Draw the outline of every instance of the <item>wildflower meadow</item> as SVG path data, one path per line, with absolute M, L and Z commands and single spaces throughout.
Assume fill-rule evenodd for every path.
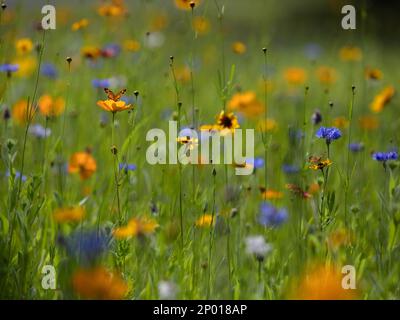
M 400 186 L 399 163 L 400 102 L 397 93 L 400 83 L 398 24 L 374 6 L 376 1 L 347 1 L 136 0 L 48 1 L 2 0 L 0 11 L 0 298 L 29 300 L 112 299 L 140 300 L 175 299 L 275 300 L 280 299 L 400 299 Z M 382 27 L 391 25 L 392 35 L 383 32 Z

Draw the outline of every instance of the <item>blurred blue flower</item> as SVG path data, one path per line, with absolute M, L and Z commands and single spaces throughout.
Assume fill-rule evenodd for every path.
M 392 160 L 397 160 L 398 158 L 398 153 L 395 151 L 390 151 L 388 152 L 376 152 L 372 154 L 372 158 L 377 161 L 384 162 Z
M 45 128 L 39 124 L 36 124 L 29 127 L 29 133 L 38 138 L 45 138 L 51 135 L 51 129 L 49 128 Z
M 315 60 L 321 55 L 322 51 L 322 49 L 320 45 L 315 43 L 310 43 L 306 45 L 304 49 L 304 53 L 307 58 L 311 60 Z
M 20 179 L 23 181 L 21 182 L 25 182 L 27 179 L 28 178 L 24 175 L 23 174 L 21 179 L 21 174 L 19 171 L 16 171 L 15 174 L 15 179 Z M 6 174 L 6 177 L 10 177 L 10 171 L 8 170 Z
M 125 172 L 129 171 L 133 171 L 136 170 L 137 166 L 135 164 L 123 163 L 119 163 L 119 170 L 124 170 Z
M 54 79 L 58 77 L 58 72 L 56 68 L 53 64 L 49 63 L 44 63 L 41 68 L 41 73 L 45 76 L 49 78 Z
M 112 57 L 116 57 L 121 51 L 121 47 L 117 44 L 109 44 L 105 46 L 104 46 L 101 51 L 102 52 L 102 56 L 108 58 Z
M 281 225 L 283 223 L 288 219 L 288 215 L 287 210 L 283 208 L 279 209 L 275 207 L 271 204 L 267 202 L 263 202 L 260 207 L 260 211 L 261 211 L 259 218 L 259 223 L 264 226 L 276 227 Z
M 108 79 L 93 79 L 92 82 L 93 87 L 98 88 L 105 88 L 110 87 L 110 80 Z
M 350 143 L 349 145 L 349 149 L 353 152 L 359 152 L 363 150 L 364 150 L 364 144 L 362 143 Z
M 96 230 L 86 231 L 78 230 L 66 237 L 60 235 L 57 242 L 62 245 L 66 250 L 67 253 L 70 257 L 81 260 L 79 261 L 84 264 L 93 262 L 100 257 L 109 249 L 111 240 L 111 235 L 102 230 Z
M 17 64 L 11 64 L 5 63 L 7 64 L 1 64 L 0 67 L 0 72 L 5 72 L 10 73 L 15 72 L 19 70 L 19 65 Z
M 257 168 L 262 168 L 264 165 L 264 159 L 260 157 L 255 157 L 257 158 L 246 158 L 246 163 L 250 164 L 251 165 L 255 167 L 253 168 L 259 169 Z
M 334 127 L 329 128 L 325 127 L 320 127 L 316 133 L 316 137 L 325 139 L 327 144 L 329 144 L 333 141 L 331 140 L 336 140 L 340 138 L 342 135 L 341 131 L 338 129 Z
M 300 170 L 300 168 L 296 165 L 287 164 L 283 164 L 282 167 L 282 171 L 283 169 L 284 173 L 289 174 L 294 174 L 299 172 Z

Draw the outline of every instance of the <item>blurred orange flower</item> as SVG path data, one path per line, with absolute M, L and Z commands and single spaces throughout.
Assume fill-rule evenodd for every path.
M 125 15 L 127 11 L 123 0 L 112 0 L 110 3 L 106 3 L 98 7 L 98 14 L 101 16 L 112 17 L 116 17 Z
M 74 273 L 72 281 L 73 287 L 76 293 L 81 297 L 87 299 L 116 300 L 124 298 L 128 291 L 128 286 L 117 273 L 110 273 L 103 267 L 96 267 L 91 269 L 79 269 Z
M 194 4 L 196 8 L 201 2 L 200 0 L 175 0 L 175 4 L 178 9 L 185 10 L 191 10 L 191 3 L 195 3 Z
M 31 52 L 33 48 L 33 44 L 31 40 L 32 39 L 26 38 L 20 38 L 22 39 L 18 39 L 15 44 L 16 50 L 19 55 L 22 55 Z
M 44 116 L 49 117 L 59 116 L 64 110 L 65 106 L 65 102 L 63 98 L 62 97 L 54 98 L 48 94 L 44 94 L 46 95 L 41 96 L 38 101 L 39 110 Z
M 21 125 L 25 124 L 28 120 L 32 120 L 35 114 L 35 111 L 30 104 L 29 109 L 28 107 L 28 101 L 26 100 L 20 100 L 13 106 L 12 111 L 12 117 L 17 123 Z
M 372 115 L 364 115 L 366 116 L 361 116 L 359 119 L 359 124 L 362 129 L 369 131 L 377 129 L 379 126 L 379 121 L 377 117 Z
M 150 218 L 144 217 L 134 218 L 130 219 L 127 225 L 122 227 L 117 228 L 113 230 L 113 234 L 115 238 L 120 239 L 125 239 L 131 237 L 148 235 L 154 233 L 157 227 L 159 226 L 156 221 Z
M 247 49 L 245 44 L 243 42 L 237 41 L 232 44 L 232 51 L 235 53 L 240 55 L 245 53 Z
M 129 39 L 124 41 L 123 46 L 125 50 L 133 52 L 136 52 L 140 50 L 141 46 L 140 42 L 137 41 L 132 39 Z
M 345 117 L 341 116 L 341 117 L 334 118 L 332 121 L 332 125 L 335 127 L 342 129 L 347 128 L 349 126 L 349 122 Z
M 284 77 L 289 84 L 294 85 L 298 85 L 302 84 L 306 81 L 307 77 L 306 71 L 304 69 L 296 67 L 290 67 L 292 68 L 287 68 L 284 72 Z
M 201 217 L 196 220 L 195 225 L 198 227 L 210 227 L 211 225 L 215 225 L 215 219 L 216 221 L 215 215 L 213 218 L 213 215 L 209 214 L 203 214 Z
M 70 222 L 77 222 L 81 220 L 82 220 L 85 215 L 85 211 L 83 207 L 79 206 L 77 206 L 73 207 L 59 208 L 54 211 L 53 216 L 54 220 L 59 223 Z
M 316 75 L 319 80 L 322 84 L 329 85 L 335 83 L 337 79 L 337 73 L 335 69 L 330 67 L 324 66 L 320 66 L 316 71 Z
M 89 24 L 89 23 L 88 19 L 84 19 L 86 18 L 82 19 L 73 23 L 71 27 L 72 31 L 76 31 L 86 28 Z
M 206 34 L 209 32 L 210 28 L 210 23 L 208 19 L 202 16 L 195 16 L 193 20 L 193 27 L 197 34 L 202 35 Z
M 383 74 L 382 71 L 376 68 L 371 68 L 367 67 L 365 71 L 365 76 L 367 79 L 374 80 L 381 80 L 383 78 Z
M 385 88 L 380 92 L 380 93 L 375 96 L 370 106 L 371 111 L 378 113 L 382 111 L 386 105 L 390 102 L 393 97 L 395 93 L 395 90 L 393 86 L 389 86 Z
M 358 61 L 362 59 L 362 52 L 360 48 L 353 46 L 345 46 L 340 49 L 339 54 L 340 59 L 344 61 Z
M 71 173 L 77 173 L 79 174 L 81 179 L 84 180 L 90 178 L 95 172 L 97 168 L 97 165 L 95 160 L 89 152 L 85 151 L 83 152 L 77 152 L 72 155 L 69 162 L 68 167 L 68 172 Z
M 247 91 L 245 92 L 241 92 L 234 94 L 230 101 L 228 103 L 228 108 L 233 111 L 237 111 L 243 114 L 248 117 L 256 117 L 264 112 L 264 107 L 262 103 L 258 101 L 255 92 L 251 91 Z

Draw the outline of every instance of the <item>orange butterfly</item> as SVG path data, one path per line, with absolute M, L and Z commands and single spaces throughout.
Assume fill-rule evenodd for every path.
M 121 97 L 125 94 L 126 90 L 127 89 L 124 89 L 120 91 L 116 94 L 114 94 L 114 92 L 107 88 L 104 88 L 104 90 L 108 97 L 108 99 L 112 100 L 116 102 L 116 101 L 120 100 Z

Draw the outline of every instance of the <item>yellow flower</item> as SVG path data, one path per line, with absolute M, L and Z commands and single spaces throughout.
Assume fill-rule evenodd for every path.
M 365 71 L 365 76 L 367 79 L 374 80 L 381 80 L 383 78 L 383 74 L 382 71 L 376 68 L 371 68 L 367 67 Z
M 69 162 L 68 167 L 68 172 L 71 173 L 79 173 L 81 179 L 84 180 L 89 178 L 94 174 L 97 169 L 97 165 L 95 160 L 89 152 L 85 151 L 86 152 L 77 152 L 72 155 Z
M 81 220 L 82 220 L 85 215 L 85 211 L 84 208 L 80 206 L 75 207 L 59 208 L 54 211 L 53 216 L 53 217 L 55 221 L 60 223 L 67 222 L 77 222 Z
M 101 56 L 101 51 L 98 47 L 92 46 L 86 46 L 81 49 L 81 54 L 86 58 L 91 59 L 95 59 Z
M 129 39 L 130 40 L 125 40 L 123 44 L 124 49 L 128 51 L 135 52 L 139 51 L 141 46 L 139 42 L 135 40 Z
M 33 48 L 33 44 L 30 38 L 22 38 L 18 40 L 17 40 L 15 45 L 17 53 L 20 55 L 22 55 L 31 52 Z
M 263 132 L 268 132 L 273 131 L 277 129 L 278 125 L 276 121 L 277 120 L 275 120 L 271 118 L 267 118 L 266 120 L 263 119 L 259 121 L 258 127 L 258 131 L 259 130 Z
M 376 130 L 379 126 L 379 121 L 377 117 L 372 115 L 367 115 L 359 118 L 359 124 L 362 129 L 369 131 Z
M 342 286 L 343 275 L 340 268 L 329 264 L 316 264 L 312 266 L 309 266 L 300 279 L 297 279 L 292 282 L 292 288 L 289 295 L 289 299 L 304 300 L 349 300 L 358 298 L 358 291 L 354 289 L 344 289 Z
M 338 117 L 332 120 L 332 122 L 333 126 L 339 128 L 343 129 L 348 127 L 349 123 L 349 121 L 344 117 Z
M 217 125 L 219 129 L 222 133 L 233 132 L 238 128 L 240 127 L 237 118 L 232 112 L 230 113 L 225 113 L 225 111 L 221 111 L 217 119 Z
M 116 101 L 109 99 L 107 100 L 101 100 L 97 102 L 98 107 L 99 106 L 106 111 L 113 112 L 111 113 L 119 112 L 127 110 L 132 109 L 132 106 L 130 104 L 126 104 L 124 101 L 120 100 Z
M 164 29 L 167 26 L 168 22 L 167 16 L 163 13 L 159 13 L 161 14 L 157 14 L 151 21 L 151 31 L 154 32 L 160 31 Z
M 19 77 L 28 77 L 32 75 L 35 70 L 37 65 L 37 61 L 35 57 L 31 56 L 23 56 L 25 57 L 20 57 L 11 62 L 19 65 L 19 69 L 13 74 Z
M 102 267 L 96 267 L 91 269 L 79 269 L 74 273 L 72 281 L 73 287 L 76 293 L 83 298 L 88 299 L 116 300 L 124 298 L 128 291 L 128 286 L 117 273 L 111 273 Z
M 343 228 L 340 228 L 330 233 L 329 237 L 328 238 L 328 243 L 332 248 L 336 249 L 340 247 L 341 246 L 350 244 L 352 241 L 353 236 L 351 232 Z
M 335 69 L 330 67 L 324 66 L 320 66 L 316 71 L 316 73 L 317 77 L 322 84 L 329 85 L 335 83 L 337 79 L 337 74 Z
M 306 81 L 307 77 L 307 75 L 304 69 L 296 67 L 290 67 L 292 68 L 287 68 L 284 72 L 284 77 L 289 84 L 292 85 L 297 85 L 302 84 Z
M 195 225 L 198 227 L 210 227 L 210 226 L 215 224 L 215 215 L 213 218 L 213 215 L 209 214 L 205 214 L 196 220 Z
M 382 111 L 386 105 L 390 102 L 393 97 L 395 93 L 395 90 L 393 86 L 389 86 L 385 88 L 379 93 L 379 94 L 374 97 L 374 99 L 370 105 L 370 108 L 372 112 L 378 113 Z
M 194 4 L 196 8 L 200 3 L 202 1 L 198 0 L 175 0 L 175 4 L 178 9 L 185 10 L 191 10 L 191 3 L 195 3 Z
M 246 92 L 234 94 L 230 101 L 228 102 L 228 106 L 229 110 L 237 111 L 243 114 L 248 117 L 257 117 L 265 111 L 262 103 L 257 100 L 256 94 L 252 91 L 246 91 Z
M 261 190 L 262 191 L 262 195 L 263 199 L 269 200 L 273 200 L 280 199 L 283 197 L 283 193 L 275 190 L 269 189 L 265 190 L 263 187 Z
M 118 239 L 124 239 L 136 236 L 141 236 L 148 235 L 154 233 L 157 227 L 159 226 L 156 221 L 150 218 L 144 217 L 139 218 L 134 218 L 130 219 L 127 225 L 114 229 L 113 232 L 114 237 Z
M 186 83 L 190 81 L 191 77 L 191 72 L 189 67 L 188 66 L 185 66 L 181 67 L 177 67 L 175 70 L 175 75 L 177 80 L 181 82 Z
M 112 0 L 111 3 L 107 3 L 102 5 L 98 8 L 98 13 L 100 16 L 113 17 L 117 17 L 125 15 L 127 11 L 123 0 Z
M 64 99 L 60 97 L 53 99 L 53 97 L 49 95 L 45 95 L 41 96 L 38 102 L 39 109 L 42 114 L 47 117 L 51 117 L 58 116 L 63 112 L 65 107 L 65 103 Z
M 177 142 L 183 145 L 187 145 L 187 147 L 191 150 L 195 149 L 193 148 L 198 144 L 198 140 L 199 139 L 188 136 L 177 137 Z
M 360 48 L 353 46 L 344 46 L 346 47 L 342 47 L 339 52 L 340 59 L 344 61 L 358 61 L 362 59 L 362 52 Z
M 243 42 L 237 41 L 232 44 L 232 51 L 235 53 L 240 55 L 245 53 L 247 49 L 245 44 Z
M 30 106 L 28 108 L 28 101 L 26 100 L 20 100 L 13 106 L 12 111 L 12 117 L 17 123 L 21 125 L 25 124 L 28 120 L 32 120 L 34 116 L 35 112 L 35 111 L 30 103 Z
M 322 170 L 332 164 L 332 162 L 330 159 L 326 159 L 324 160 L 320 158 L 312 157 L 310 157 L 309 161 L 310 163 L 309 168 L 313 170 Z
M 210 23 L 208 19 L 202 16 L 196 16 L 193 20 L 193 27 L 197 34 L 202 35 L 206 34 L 209 32 L 210 28 Z
M 81 20 L 74 22 L 71 27 L 72 31 L 77 31 L 83 29 L 87 27 L 89 23 L 88 19 L 81 19 Z

